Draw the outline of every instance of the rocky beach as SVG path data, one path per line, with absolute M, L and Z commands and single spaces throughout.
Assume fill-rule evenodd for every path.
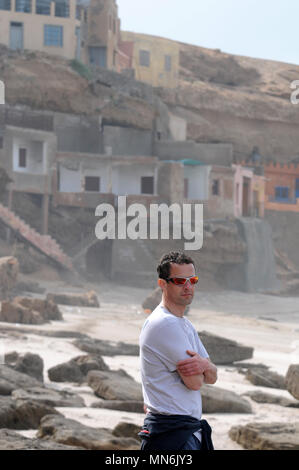
M 86 283 L 74 286 L 58 279 L 40 281 L 41 277 L 29 279 L 32 283 L 37 282 L 44 293 L 23 292 L 22 296 L 33 299 L 57 298 L 62 303 L 56 304 L 62 318 L 29 324 L 0 321 L 0 338 L 6 364 L 0 366 L 0 448 L 55 449 L 59 448 L 96 449 L 139 449 L 137 433 L 143 422 L 138 345 L 139 332 L 148 313 L 141 305 L 153 289 L 120 285 L 116 282 Z M 218 382 L 213 386 L 206 386 L 203 392 L 203 417 L 212 425 L 215 448 L 219 450 L 269 449 L 299 448 L 298 369 L 289 367 L 299 363 L 299 297 L 244 293 L 235 291 L 220 291 L 208 292 L 199 288 L 187 316 L 197 329 L 211 356 L 215 357 L 218 367 Z M 76 305 L 87 292 L 95 294 L 89 296 L 86 304 Z M 283 427 L 277 430 L 273 422 Z

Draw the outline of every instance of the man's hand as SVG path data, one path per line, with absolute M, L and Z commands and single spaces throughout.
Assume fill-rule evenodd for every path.
M 194 375 L 203 374 L 204 378 L 204 382 L 208 384 L 214 384 L 217 379 L 217 368 L 209 359 L 203 358 L 197 353 L 190 350 L 186 350 L 187 354 L 191 356 L 190 358 L 177 362 L 177 369 L 179 373 L 187 377 Z

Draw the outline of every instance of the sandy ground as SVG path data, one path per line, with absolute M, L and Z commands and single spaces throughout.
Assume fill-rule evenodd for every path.
M 198 330 L 205 330 L 234 340 L 246 345 L 254 347 L 254 357 L 248 362 L 261 363 L 270 366 L 272 370 L 284 375 L 291 363 L 299 363 L 299 297 L 281 297 L 259 294 L 250 294 L 228 291 L 207 293 L 198 291 L 188 317 Z M 64 318 L 64 322 L 54 321 L 49 324 L 34 326 L 38 329 L 75 331 L 87 334 L 94 338 L 128 342 L 138 344 L 139 333 L 146 316 L 142 311 L 141 303 L 151 290 L 133 287 L 121 286 L 114 283 L 103 283 L 96 285 L 86 283 L 83 287 L 85 291 L 93 288 L 98 294 L 101 305 L 99 309 L 60 306 Z M 30 334 L 10 334 L 1 334 L 2 346 L 7 351 L 30 352 L 39 354 L 44 360 L 44 378 L 46 383 L 55 389 L 70 389 L 80 394 L 85 400 L 86 408 L 57 408 L 68 418 L 75 419 L 89 426 L 112 428 L 121 421 L 129 421 L 142 426 L 144 415 L 119 411 L 91 408 L 90 404 L 99 400 L 87 385 L 62 384 L 50 383 L 47 374 L 48 368 L 84 353 L 71 344 L 73 340 L 38 336 Z M 203 414 L 212 426 L 215 449 L 243 449 L 229 438 L 228 431 L 234 425 L 257 421 L 267 422 L 278 421 L 299 421 L 299 409 L 282 407 L 277 405 L 257 404 L 248 398 L 252 405 L 253 414 Z M 242 394 L 258 388 L 249 382 L 233 366 L 219 366 L 217 386 Z M 107 364 L 113 369 L 123 368 L 140 383 L 139 358 L 126 356 L 103 357 Z M 83 288 L 76 288 L 61 282 L 39 281 L 50 292 L 68 291 L 79 292 Z M 288 391 L 258 387 L 265 392 L 291 398 Z M 36 430 L 20 431 L 25 436 L 35 436 Z M 7 328 L 9 324 L 0 322 L 0 334 L 2 325 Z M 23 330 L 27 325 L 19 325 Z

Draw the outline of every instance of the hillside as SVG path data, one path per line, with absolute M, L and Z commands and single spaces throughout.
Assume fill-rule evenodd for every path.
M 299 77 L 299 66 L 277 62 L 230 55 L 223 52 L 180 43 L 180 77 L 178 89 L 156 89 L 113 72 L 102 70 L 92 74 L 86 67 L 76 68 L 69 61 L 42 53 L 25 51 L 21 53 L 7 50 L 4 46 L 0 46 L 0 79 L 6 83 L 6 102 L 11 105 L 25 105 L 37 109 L 86 114 L 101 114 L 106 122 L 146 129 L 152 128 L 154 118 L 161 109 L 157 104 L 161 100 L 176 114 L 185 118 L 188 124 L 187 128 L 188 138 L 201 142 L 226 142 L 233 143 L 237 158 L 241 159 L 247 156 L 254 146 L 258 146 L 261 154 L 266 158 L 273 158 L 279 161 L 288 161 L 299 155 L 299 136 L 297 131 L 299 122 L 299 107 L 290 103 L 290 83 Z

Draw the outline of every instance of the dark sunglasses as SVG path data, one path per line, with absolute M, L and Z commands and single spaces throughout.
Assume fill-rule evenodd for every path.
M 185 285 L 188 280 L 190 281 L 191 285 L 193 285 L 197 284 L 199 280 L 199 276 L 192 276 L 190 277 L 185 277 L 187 278 L 179 277 L 175 277 L 166 279 L 167 282 L 170 282 L 169 281 L 176 285 L 182 286 Z

